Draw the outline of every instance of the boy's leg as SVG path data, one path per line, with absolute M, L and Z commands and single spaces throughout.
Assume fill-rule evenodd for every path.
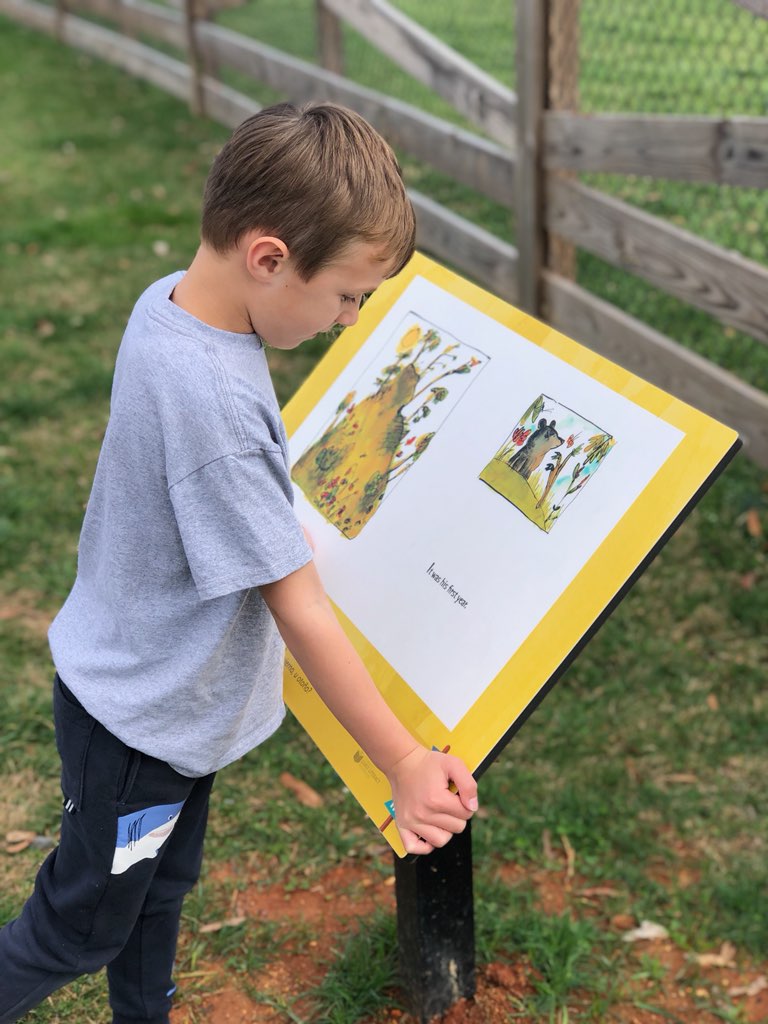
M 11 1024 L 58 988 L 82 974 L 98 970 L 117 956 L 131 935 L 160 861 L 157 856 L 198 781 L 181 776 L 168 766 L 129 749 L 90 717 L 57 678 L 54 690 L 54 711 L 57 741 L 62 760 L 62 784 L 65 800 L 60 846 L 46 859 L 37 876 L 34 892 L 17 919 L 0 931 L 0 1024 Z
M 214 776 L 197 779 L 184 805 L 183 811 L 160 855 L 160 861 L 136 923 L 124 949 L 107 965 L 113 1024 L 131 1024 L 135 1021 L 163 1023 L 167 1021 L 175 986 L 172 976 L 181 910 L 184 897 L 196 883 L 200 872 L 207 819 L 209 796 Z

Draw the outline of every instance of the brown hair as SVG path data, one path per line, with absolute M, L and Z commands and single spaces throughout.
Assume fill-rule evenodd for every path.
M 295 261 L 296 272 L 306 280 L 337 259 L 350 244 L 360 241 L 381 245 L 382 260 L 394 262 L 394 274 L 406 264 L 414 250 L 415 220 L 397 159 L 388 144 L 364 119 L 351 110 L 329 103 L 308 104 L 299 108 L 287 103 L 266 108 L 242 122 L 216 157 L 205 187 L 201 239 L 221 254 L 228 251 L 250 230 L 259 229 L 284 241 Z

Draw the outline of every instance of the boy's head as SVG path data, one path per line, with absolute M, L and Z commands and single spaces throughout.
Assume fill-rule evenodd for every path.
M 202 220 L 202 242 L 221 254 L 229 253 L 247 233 L 256 230 L 280 238 L 288 248 L 296 273 L 306 281 L 338 260 L 355 243 L 364 242 L 375 246 L 383 263 L 391 264 L 393 275 L 405 265 L 414 251 L 415 219 L 396 158 L 388 144 L 363 118 L 348 109 L 324 102 L 298 107 L 286 103 L 264 109 L 240 124 L 214 161 L 205 189 Z

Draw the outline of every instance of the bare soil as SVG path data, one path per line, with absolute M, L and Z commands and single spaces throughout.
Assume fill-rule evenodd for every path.
M 188 979 L 180 975 L 181 1003 L 172 1016 L 173 1024 L 282 1024 L 288 1020 L 318 1020 L 307 993 L 323 981 L 323 954 L 359 929 L 377 907 L 395 911 L 394 878 L 354 861 L 336 866 L 306 889 L 269 883 L 256 872 L 238 889 L 231 905 L 232 916 L 282 924 L 305 922 L 315 937 L 302 946 L 276 951 L 276 958 L 247 980 L 251 992 L 267 993 L 273 1006 L 254 1000 L 219 961 L 198 962 Z M 659 1024 L 665 1020 L 682 1024 L 722 1024 L 723 1017 L 701 1007 L 712 1004 L 712 992 L 719 993 L 723 1004 L 738 1008 L 740 1024 L 768 1024 L 768 964 L 753 963 L 736 954 L 731 966 L 703 966 L 667 938 L 633 943 L 620 1002 L 613 1004 L 605 1021 L 611 1024 Z M 520 956 L 508 962 L 494 962 L 478 966 L 475 998 L 459 1002 L 433 1024 L 537 1024 L 549 1017 L 527 1015 L 524 1008 L 535 990 L 535 971 Z M 524 874 L 535 885 L 541 910 L 548 914 L 574 913 L 591 915 L 619 937 L 639 923 L 630 915 L 607 915 L 600 905 L 613 894 L 610 884 L 591 887 L 564 866 L 562 870 L 533 870 L 509 864 L 500 873 L 511 884 Z M 379 1013 L 366 1024 L 417 1024 L 416 1019 L 396 1006 L 407 1001 L 402 993 L 393 993 L 392 1008 Z M 564 1021 L 587 1020 L 587 998 L 575 993 Z M 641 967 L 651 959 L 658 965 L 653 979 L 648 979 Z M 194 983 L 195 977 L 204 980 L 204 992 L 189 991 L 187 982 Z M 216 869 L 223 880 L 228 868 Z M 279 1007 L 290 1007 L 290 1015 Z

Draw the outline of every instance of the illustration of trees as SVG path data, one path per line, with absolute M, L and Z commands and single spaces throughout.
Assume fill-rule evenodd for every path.
M 571 479 L 560 503 L 553 505 L 545 520 L 545 524 L 552 523 L 558 517 L 562 507 L 562 501 L 574 494 L 583 487 L 589 477 L 588 466 L 599 466 L 616 441 L 610 434 L 600 433 L 592 436 L 587 443 L 575 448 L 563 459 L 561 452 L 555 452 L 552 462 L 545 467 L 549 472 L 544 491 L 536 506 L 540 508 L 552 488 L 563 474 L 566 465 L 570 458 L 583 451 L 585 458 L 580 462 L 575 464 L 571 472 Z M 573 441 L 573 435 L 566 440 Z
M 450 378 L 471 373 L 483 361 L 474 355 L 460 359 L 456 342 L 444 345 L 439 330 L 414 324 L 401 337 L 395 348 L 395 360 L 384 366 L 375 379 L 375 391 L 355 403 L 356 392 L 351 392 L 339 403 L 333 419 L 320 438 L 303 453 L 292 468 L 293 479 L 316 508 L 348 538 L 355 537 L 375 513 L 389 486 L 411 468 L 426 451 L 435 433 L 415 434 L 413 427 L 431 415 L 435 407 L 446 400 L 450 393 Z

